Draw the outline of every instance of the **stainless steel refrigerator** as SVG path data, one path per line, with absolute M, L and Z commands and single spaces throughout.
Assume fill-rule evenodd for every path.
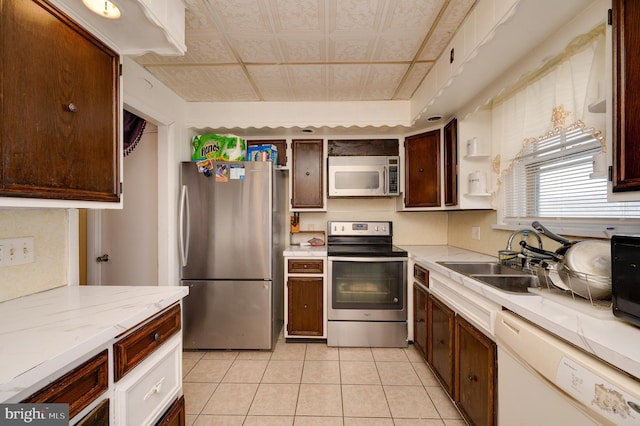
M 274 169 L 272 162 L 219 163 L 216 168 L 222 172 L 217 176 L 214 170 L 209 178 L 199 171 L 194 162 L 181 163 L 181 193 L 179 213 L 179 248 L 182 265 L 181 284 L 189 287 L 189 294 L 183 301 L 183 345 L 185 349 L 273 349 L 283 323 L 283 252 L 286 236 L 286 171 Z

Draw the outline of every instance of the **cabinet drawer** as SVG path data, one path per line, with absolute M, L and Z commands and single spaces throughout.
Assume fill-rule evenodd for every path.
M 179 303 L 129 335 L 114 344 L 114 380 L 118 381 L 130 370 L 138 364 L 172 336 L 178 332 L 181 328 L 181 313 Z
M 288 261 L 288 273 L 310 273 L 319 274 L 323 273 L 323 260 L 298 260 L 292 259 Z
M 72 418 L 94 401 L 100 395 L 108 389 L 108 352 L 105 350 L 89 360 L 53 382 L 21 402 L 26 403 L 69 403 L 69 416 Z
M 174 335 L 169 341 L 141 363 L 117 384 L 115 392 L 116 424 L 129 425 L 149 425 L 155 422 L 167 409 L 180 392 L 182 382 L 181 375 L 181 335 Z
M 429 286 L 429 274 L 428 270 L 427 270 L 416 264 L 414 264 L 414 279 L 427 287 Z
M 109 399 L 105 399 L 95 408 L 88 414 L 79 421 L 75 426 L 109 426 Z
M 186 409 L 184 396 L 179 397 L 181 398 L 176 399 L 169 409 L 165 413 L 161 419 L 156 423 L 156 426 L 185 426 L 186 422 L 186 416 L 185 411 Z

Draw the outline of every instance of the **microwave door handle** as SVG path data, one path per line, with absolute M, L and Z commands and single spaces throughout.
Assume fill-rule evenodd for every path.
M 388 191 L 387 172 L 387 167 L 383 167 L 383 185 L 384 183 L 383 192 L 386 196 Z

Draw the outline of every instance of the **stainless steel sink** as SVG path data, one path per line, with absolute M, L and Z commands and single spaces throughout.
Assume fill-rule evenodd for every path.
M 439 262 L 440 264 L 457 272 L 468 276 L 500 290 L 513 293 L 529 293 L 527 288 L 538 287 L 539 285 L 538 277 L 530 275 L 524 271 L 515 269 L 501 264 L 497 262 Z
M 457 272 L 467 275 L 501 275 L 505 274 L 510 275 L 527 275 L 527 273 L 496 262 L 438 262 L 441 264 Z
M 503 291 L 515 293 L 529 293 L 527 289 L 532 288 L 539 287 L 539 281 L 536 276 L 528 275 L 472 275 L 471 277 Z

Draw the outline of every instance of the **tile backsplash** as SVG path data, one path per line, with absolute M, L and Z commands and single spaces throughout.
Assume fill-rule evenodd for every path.
M 30 264 L 0 267 L 0 302 L 61 286 L 68 284 L 69 228 L 69 212 L 64 209 L 0 209 L 0 239 L 26 237 L 34 237 L 34 246 L 35 262 Z

